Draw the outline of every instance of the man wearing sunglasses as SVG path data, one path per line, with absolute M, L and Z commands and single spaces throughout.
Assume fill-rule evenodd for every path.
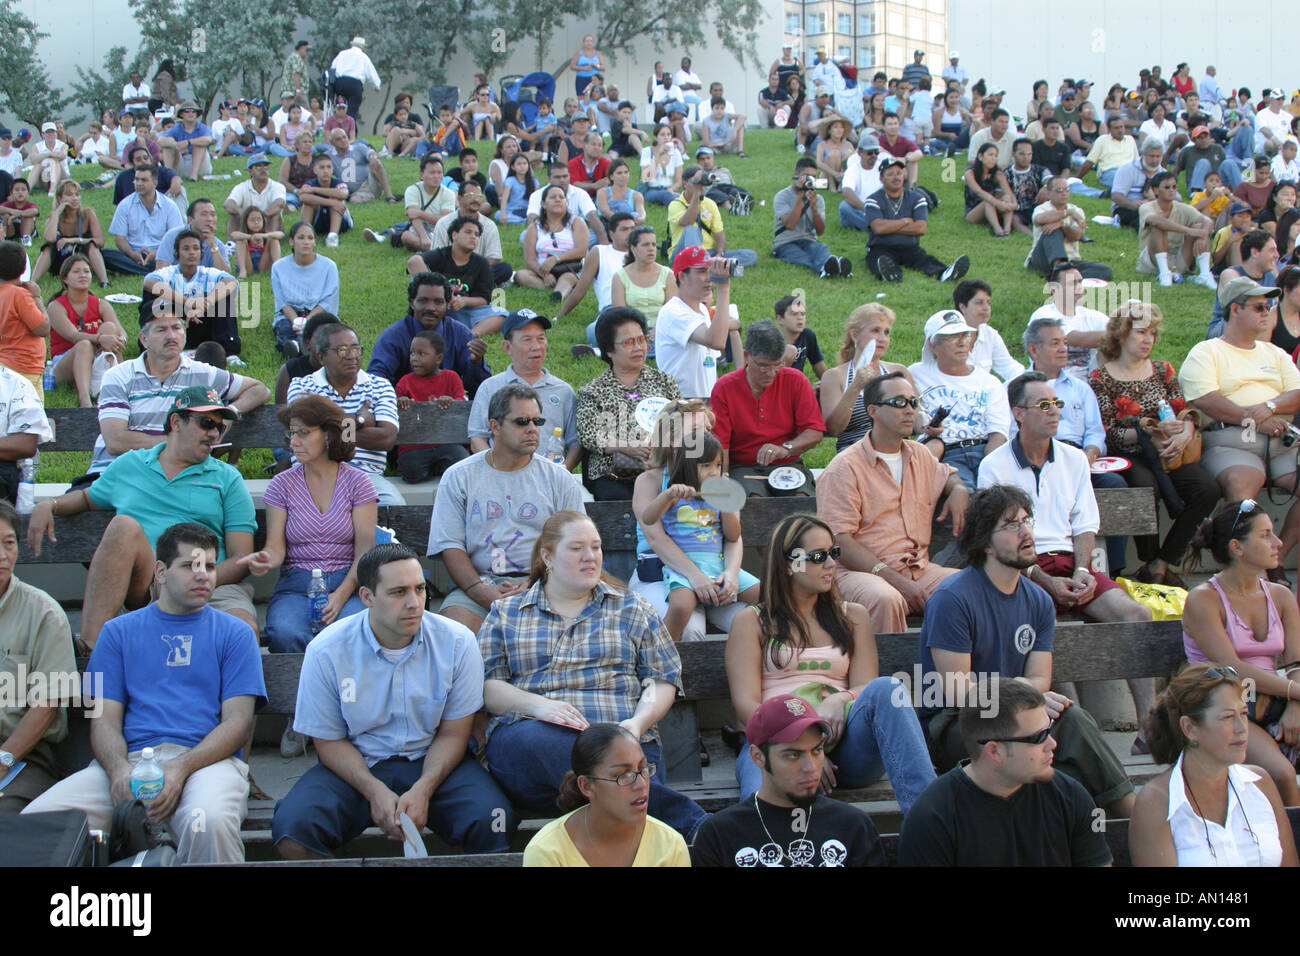
M 547 519 L 560 510 L 583 511 L 580 483 L 565 468 L 536 455 L 547 419 L 543 416 L 538 392 L 521 382 L 507 382 L 493 394 L 486 410 L 491 437 L 491 446 L 455 464 L 444 473 L 436 496 L 426 554 L 441 558 L 457 588 L 443 600 L 439 613 L 477 632 L 494 601 L 526 589 L 533 545 Z
M 45 539 L 55 542 L 54 519 L 93 510 L 116 512 L 92 558 L 86 582 L 80 638 L 85 647 L 92 650 L 105 623 L 125 606 L 129 611 L 148 604 L 155 563 L 154 548 L 159 536 L 171 525 L 190 521 L 204 526 L 217 536 L 215 580 L 209 605 L 243 620 L 256 633 L 257 621 L 246 571 L 236 560 L 252 552 L 256 520 L 252 499 L 238 470 L 212 456 L 213 446 L 221 444 L 229 423 L 240 416 L 234 407 L 224 404 L 215 389 L 198 384 L 181 389 L 173 400 L 164 425 L 163 444 L 131 450 L 113 460 L 92 485 L 37 504 L 28 522 L 28 545 L 39 555 Z
M 1034 503 L 1030 494 L 1012 484 L 979 489 L 971 498 L 959 543 L 969 566 L 942 583 L 930 598 L 920 634 L 919 685 L 912 691 L 936 768 L 944 773 L 976 751 L 968 749 L 958 722 L 961 708 L 976 703 L 987 709 L 995 705 L 987 681 L 996 677 L 1021 680 L 1041 693 L 1047 713 L 1024 732 L 1038 732 L 1051 720 L 1058 768 L 1081 783 L 1097 804 L 1116 816 L 1128 817 L 1134 798 L 1132 782 L 1092 717 L 1065 695 L 1052 692 L 1052 655 L 1056 617 L 1049 595 L 1026 579 L 1025 570 L 1036 568 Z
M 1037 566 L 1029 570 L 1029 578 L 1049 593 L 1059 613 L 1079 612 L 1090 619 L 1107 622 L 1150 622 L 1151 610 L 1133 600 L 1111 577 L 1092 568 L 1099 514 L 1092 486 L 1089 460 L 1083 452 L 1056 438 L 1065 401 L 1058 398 L 1046 375 L 1037 371 L 1024 373 L 1008 384 L 1008 395 L 1019 430 L 1010 443 L 986 457 L 979 470 L 979 488 L 1005 483 L 1019 487 L 1035 502 Z M 1154 687 L 1151 679 L 1128 680 L 1137 713 L 1145 716 L 1154 702 Z
M 819 479 L 818 515 L 829 524 L 842 551 L 836 567 L 836 583 L 845 599 L 862 604 L 869 611 L 876 634 L 905 631 L 907 614 L 922 614 L 926 602 L 939 585 L 957 570 L 930 563 L 931 524 L 938 501 L 946 499 L 939 519 L 952 516 L 955 533 L 960 533 L 970 495 L 953 466 L 941 463 L 919 443 L 912 441 L 920 406 L 915 390 L 902 371 L 877 377 L 866 386 L 863 401 L 874 423 L 863 438 L 833 458 Z
M 1006 679 L 992 681 L 996 707 L 966 706 L 958 718 L 959 733 L 971 757 L 931 784 L 909 811 L 901 830 L 899 864 L 905 866 L 1109 866 L 1112 858 L 1103 832 L 1093 825 L 1095 804 L 1082 785 L 1052 767 L 1057 746 L 1044 695 L 1026 682 Z
M 858 142 L 856 152 L 847 162 L 841 184 L 841 191 L 843 198 L 838 207 L 841 225 L 846 228 L 864 231 L 868 229 L 866 216 L 864 211 L 866 199 L 882 188 L 877 162 L 880 154 L 880 145 L 877 136 L 864 132 Z

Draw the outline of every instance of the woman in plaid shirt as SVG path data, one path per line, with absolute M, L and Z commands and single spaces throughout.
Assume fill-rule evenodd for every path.
M 487 729 L 486 764 L 517 809 L 551 814 L 570 760 L 575 738 L 592 723 L 616 722 L 638 736 L 648 762 L 659 765 L 651 781 L 649 814 L 671 826 L 689 841 L 706 814 L 694 801 L 664 785 L 662 750 L 655 723 L 668 712 L 680 687 L 680 662 L 674 646 L 657 614 L 643 598 L 604 579 L 600 535 L 593 523 L 580 511 L 559 511 L 547 521 L 532 550 L 529 587 L 521 593 L 495 601 L 478 635 L 484 659 L 484 703 L 494 717 Z

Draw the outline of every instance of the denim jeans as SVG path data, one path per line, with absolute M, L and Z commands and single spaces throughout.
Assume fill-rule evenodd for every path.
M 312 574 L 310 569 L 282 567 L 278 581 L 269 603 L 266 618 L 266 631 L 272 653 L 303 653 L 313 637 L 310 627 L 310 606 L 308 595 Z M 352 616 L 366 608 L 355 591 L 340 611 L 337 619 Z M 324 572 L 322 576 L 328 591 L 332 593 L 346 576 L 349 569 Z
M 943 463 L 953 466 L 956 470 L 967 490 L 973 492 L 977 486 L 977 477 L 980 464 L 986 454 L 987 444 L 983 444 L 949 449 L 945 451 L 941 459 Z
M 868 229 L 865 211 L 852 206 L 846 201 L 840 201 L 838 208 L 840 220 L 843 227 L 863 231 Z
M 281 312 L 277 312 L 272 322 L 272 329 L 275 335 L 277 347 L 282 347 L 288 343 L 298 340 L 298 336 L 293 330 L 292 322 Z M 303 310 L 302 314 L 310 310 Z
M 284 158 L 290 157 L 296 154 L 281 145 L 277 142 L 273 142 L 267 145 L 266 152 L 271 155 Z
M 895 678 L 881 676 L 870 682 L 851 707 L 840 742 L 828 756 L 836 766 L 835 774 L 838 787 L 863 788 L 887 774 L 904 815 L 935 777 L 925 737 L 904 686 Z M 735 771 L 742 801 L 753 796 L 762 784 L 762 772 L 752 760 L 746 743 L 737 758 Z M 897 705 L 893 699 L 896 689 L 904 701 Z
M 774 249 L 776 257 L 786 262 L 801 266 L 817 273 L 821 272 L 823 264 L 831 255 L 830 249 L 825 243 L 804 239 L 784 243 Z
M 670 255 L 670 259 L 683 249 L 695 245 L 703 245 L 703 234 L 701 228 L 697 225 L 691 225 L 684 228 Z M 729 248 L 723 253 L 722 257 L 733 259 L 746 268 L 756 265 L 758 261 L 758 255 L 750 250 Z
M 571 753 L 577 731 L 533 719 L 523 719 L 513 723 L 497 726 L 490 737 L 486 749 L 488 770 L 518 810 L 553 815 L 560 785 L 571 764 Z M 650 783 L 648 813 L 680 833 L 690 843 L 696 830 L 707 814 L 699 805 L 689 798 L 666 786 L 661 746 L 656 743 L 643 743 L 642 748 L 647 761 L 660 765 Z
M 1241 167 L 1239 162 L 1227 157 L 1218 167 L 1216 171 L 1220 174 L 1223 185 L 1233 191 L 1242 180 Z M 1188 177 L 1188 190 L 1198 190 L 1202 189 L 1205 177 L 1212 169 L 1211 161 L 1203 158 L 1195 163 Z
M 1112 187 L 1115 175 L 1119 167 L 1115 167 L 1104 172 L 1098 170 L 1097 177 L 1099 182 L 1108 189 Z
M 1102 191 L 1081 182 L 1071 182 L 1069 190 L 1072 194 L 1082 195 L 1092 197 L 1099 197 Z
M 1255 135 L 1252 122 L 1243 120 L 1239 126 L 1231 141 L 1227 150 L 1227 158 L 1242 161 L 1252 159 L 1255 154 Z
M 677 197 L 669 188 L 649 186 L 642 190 L 644 199 L 646 203 L 657 204 L 667 206 Z
M 507 311 L 497 306 L 486 304 L 482 306 L 465 308 L 457 310 L 448 309 L 446 315 L 459 321 L 472 329 L 478 323 L 492 316 L 507 316 Z

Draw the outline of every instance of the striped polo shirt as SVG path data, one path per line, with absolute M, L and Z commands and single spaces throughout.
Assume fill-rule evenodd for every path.
M 355 414 L 365 401 L 369 400 L 371 412 L 376 422 L 399 424 L 398 411 L 394 386 L 386 379 L 358 369 L 356 383 L 350 388 L 345 398 L 326 379 L 326 370 L 322 367 L 311 375 L 294 378 L 290 383 L 286 397 L 287 404 L 306 394 L 319 395 L 335 403 L 349 415 Z M 364 449 L 358 446 L 351 464 L 367 473 L 382 476 L 387 462 L 386 451 Z
M 225 403 L 229 404 L 244 387 L 244 377 L 182 356 L 176 370 L 163 381 L 148 372 L 144 355 L 118 364 L 104 374 L 99 397 L 98 417 L 101 424 L 108 419 L 126 420 L 128 429 L 161 437 L 169 411 L 177 395 L 187 387 L 199 385 L 214 389 Z M 100 473 L 117 457 L 108 452 L 101 434 L 95 441 L 89 473 Z

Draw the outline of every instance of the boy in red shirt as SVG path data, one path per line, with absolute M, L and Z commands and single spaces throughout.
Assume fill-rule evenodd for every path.
M 32 383 L 43 403 L 42 374 L 46 357 L 50 324 L 43 305 L 39 286 L 32 282 L 20 283 L 20 278 L 28 263 L 23 247 L 13 242 L 0 242 L 0 362 Z
M 4 230 L 3 238 L 19 238 L 23 246 L 31 246 L 32 236 L 36 231 L 38 211 L 37 205 L 29 200 L 30 185 L 25 178 L 16 178 L 13 183 L 8 197 L 0 206 L 0 218 L 3 222 Z
M 453 401 L 465 401 L 463 382 L 455 371 L 441 368 L 446 343 L 438 333 L 425 330 L 414 335 L 409 352 L 410 372 L 400 378 L 395 387 L 399 409 L 406 410 L 414 402 L 436 402 L 440 409 L 449 408 Z M 453 464 L 469 456 L 464 445 L 445 444 L 441 445 L 408 445 L 398 447 L 397 469 L 406 482 L 415 483 L 440 475 Z

